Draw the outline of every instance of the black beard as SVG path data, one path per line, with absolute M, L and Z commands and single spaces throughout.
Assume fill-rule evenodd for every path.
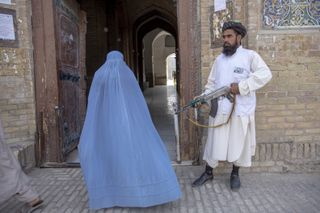
M 239 46 L 240 45 L 234 44 L 236 45 L 228 45 L 227 47 L 226 43 L 224 43 L 222 53 L 227 56 L 232 56 L 236 51 Z

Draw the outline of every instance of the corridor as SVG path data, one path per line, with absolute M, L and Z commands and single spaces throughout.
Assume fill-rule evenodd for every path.
M 171 160 L 175 161 L 177 156 L 176 151 L 176 142 L 174 128 L 174 120 L 173 115 L 174 111 L 173 109 L 173 105 L 176 101 L 177 97 L 175 86 L 154 86 L 156 87 L 145 89 L 144 94 L 152 119 L 157 130 L 162 139 L 166 146 Z

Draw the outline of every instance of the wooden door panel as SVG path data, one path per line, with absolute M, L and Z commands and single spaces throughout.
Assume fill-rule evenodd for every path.
M 61 142 L 60 141 L 63 154 L 65 156 L 74 149 L 75 149 L 79 141 L 82 123 L 80 108 L 82 107 L 81 104 L 85 104 L 81 100 L 82 89 L 80 85 L 80 80 L 83 80 L 84 76 L 83 72 L 81 72 L 80 61 L 80 32 L 79 28 L 81 23 L 80 18 L 80 10 L 77 10 L 77 4 L 69 4 L 73 1 L 65 0 L 56 1 L 56 29 L 57 47 L 58 51 L 57 60 L 59 79 L 59 108 L 60 112 L 59 117 L 59 131 Z
M 75 0 L 32 0 L 32 31 L 34 50 L 34 58 L 36 105 L 37 126 L 36 139 L 36 157 L 38 165 L 47 166 L 53 163 L 63 163 L 68 152 L 76 147 L 79 139 L 81 128 L 83 124 L 86 104 L 85 58 L 86 13 L 81 11 L 79 3 Z

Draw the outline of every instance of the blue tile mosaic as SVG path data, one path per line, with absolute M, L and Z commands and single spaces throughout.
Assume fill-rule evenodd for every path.
M 307 27 L 319 27 L 320 23 L 320 0 L 263 0 L 263 24 L 265 28 L 280 28 L 285 27 L 283 28 L 300 27 L 302 26 Z

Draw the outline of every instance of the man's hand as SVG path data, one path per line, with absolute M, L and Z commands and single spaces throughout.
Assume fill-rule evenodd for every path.
M 240 94 L 239 87 L 238 88 L 238 83 L 231 83 L 230 88 L 230 92 L 235 95 Z
M 202 105 L 201 101 L 194 103 L 193 106 L 195 108 L 197 108 L 201 106 Z M 200 94 L 199 96 L 195 96 L 193 99 L 194 102 L 202 96 Z

